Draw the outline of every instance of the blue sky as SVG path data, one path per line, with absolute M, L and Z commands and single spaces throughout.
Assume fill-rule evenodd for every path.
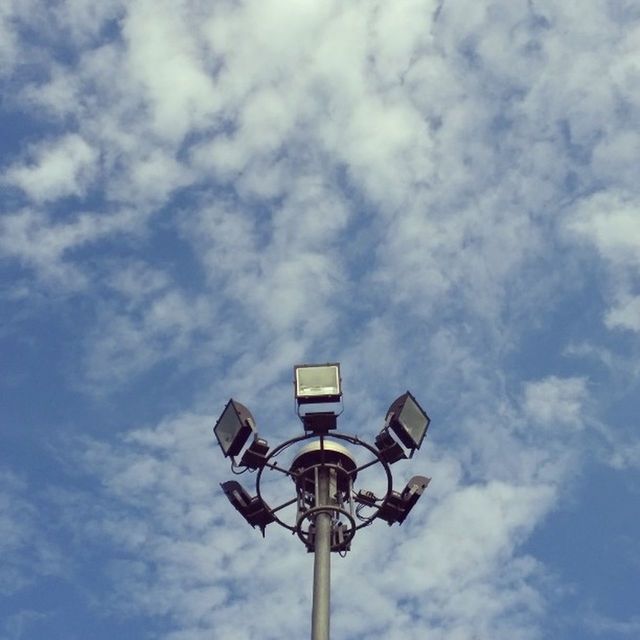
M 393 467 L 399 489 L 415 473 L 434 480 L 401 529 L 379 523 L 359 533 L 347 558 L 333 559 L 333 632 L 343 639 L 624 640 L 640 636 L 639 402 L 640 292 L 640 7 L 630 0 L 377 1 L 63 0 L 53 3 L 10 0 L 0 5 L 0 191 L 1 347 L 0 548 L 0 637 L 6 640 L 112 638 L 184 640 L 307 637 L 309 626 L 312 558 L 288 532 L 270 526 L 264 540 L 229 506 L 218 485 L 231 476 L 210 431 L 230 396 L 249 406 L 271 445 L 301 432 L 292 400 L 292 366 L 298 362 L 341 362 L 345 408 L 339 427 L 373 441 L 391 401 L 409 388 L 433 417 L 428 439 L 415 459 Z

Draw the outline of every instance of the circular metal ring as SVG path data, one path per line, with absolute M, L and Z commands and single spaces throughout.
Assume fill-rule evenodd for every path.
M 345 539 L 340 545 L 331 543 L 331 551 L 339 551 L 347 547 L 353 538 L 357 529 L 355 520 L 349 512 L 342 508 L 335 505 L 320 505 L 322 506 L 313 507 L 301 514 L 296 523 L 296 532 L 301 541 L 309 548 L 312 548 L 308 541 L 309 533 L 301 528 L 305 520 L 311 521 L 312 517 L 315 521 L 315 516 L 320 513 L 326 513 L 330 515 L 337 513 L 344 515 L 349 521 L 350 527 L 345 530 Z
M 375 457 L 377 462 L 383 467 L 387 478 L 387 489 L 380 505 L 375 507 L 374 513 L 363 522 L 356 526 L 356 531 L 370 525 L 377 516 L 381 508 L 385 505 L 393 490 L 393 480 L 389 463 L 382 459 L 379 452 L 373 445 L 361 440 L 355 436 L 351 436 L 347 434 L 335 433 L 330 435 L 349 442 L 352 444 L 366 448 Z
M 335 471 L 337 487 L 338 491 L 345 492 L 347 487 L 352 491 L 352 485 L 349 484 L 349 480 L 353 477 L 353 473 L 345 468 L 339 463 L 327 462 L 318 462 L 305 467 L 299 467 L 296 471 L 296 476 L 295 481 L 297 490 L 299 487 L 299 483 L 305 484 L 305 481 L 310 481 L 310 472 L 313 472 L 317 468 L 331 469 Z
M 357 446 L 361 446 L 368 450 L 376 459 L 375 463 L 379 463 L 384 469 L 387 479 L 387 489 L 380 505 L 374 505 L 375 512 L 363 522 L 355 526 L 354 532 L 362 528 L 370 525 L 377 516 L 380 510 L 386 503 L 392 492 L 393 481 L 389 463 L 382 459 L 378 450 L 372 445 L 354 436 L 338 432 L 320 435 L 313 433 L 307 433 L 283 442 L 268 453 L 264 466 L 257 470 L 256 487 L 257 496 L 266 504 L 262 496 L 261 489 L 262 474 L 269 463 L 283 451 L 293 444 L 314 438 L 319 438 L 322 444 L 327 437 L 345 441 Z M 297 521 L 295 526 L 289 524 L 278 517 L 277 513 L 272 513 L 275 522 L 292 532 L 297 534 Z M 295 474 L 282 468 L 277 469 L 297 482 L 299 474 Z M 353 518 L 349 513 L 348 517 Z
M 261 493 L 261 481 L 264 468 L 270 468 L 266 466 L 272 459 L 278 455 L 285 449 L 294 444 L 311 438 L 315 436 L 315 434 L 306 434 L 286 441 L 277 446 L 270 452 L 268 454 L 265 461 L 265 465 L 258 470 L 256 478 L 256 492 L 261 501 L 266 504 Z M 276 515 L 276 513 L 272 513 L 275 522 L 294 533 L 296 532 L 296 527 L 285 522 Z M 281 468 L 281 471 L 292 478 L 296 481 L 298 476 L 282 469 Z

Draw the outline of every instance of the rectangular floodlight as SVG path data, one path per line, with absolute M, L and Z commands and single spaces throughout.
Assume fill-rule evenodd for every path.
M 413 450 L 419 449 L 426 434 L 430 422 L 430 418 L 417 402 L 411 393 L 408 391 L 395 400 L 390 407 L 387 416 L 387 420 L 390 427 L 405 446 Z
M 251 434 L 256 432 L 255 422 L 252 415 L 246 407 L 238 402 L 230 399 L 218 420 L 214 428 L 214 432 L 225 457 L 237 455 L 245 444 Z
M 236 481 L 226 481 L 220 485 L 229 500 L 234 507 L 245 519 L 252 527 L 259 527 L 264 538 L 266 526 L 275 521 L 272 511 L 264 501 L 257 496 L 250 496 L 246 490 Z
M 295 394 L 298 405 L 312 403 L 335 402 L 339 401 L 341 394 L 340 363 L 329 363 L 322 365 L 298 365 L 294 366 L 295 382 Z
M 378 512 L 377 516 L 386 521 L 390 526 L 395 523 L 402 524 L 429 484 L 431 479 L 423 476 L 413 476 L 401 494 L 393 490 L 391 494 Z

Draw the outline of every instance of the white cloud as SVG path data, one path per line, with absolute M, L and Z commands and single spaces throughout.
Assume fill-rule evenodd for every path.
M 615 267 L 625 267 L 636 268 L 640 267 L 640 218 L 638 214 L 639 203 L 631 196 L 626 196 L 622 193 L 611 192 L 597 194 L 581 203 L 574 217 L 569 224 L 569 228 L 594 244 L 603 258 L 609 262 Z
M 150 129 L 161 139 L 178 143 L 191 129 L 206 125 L 221 97 L 215 90 L 211 77 L 203 63 L 201 43 L 193 37 L 192 24 L 197 26 L 202 17 L 196 6 L 190 7 L 185 4 L 178 7 L 169 2 L 161 3 L 142 0 L 130 4 L 122 24 L 123 34 L 127 47 L 126 55 L 129 75 L 134 88 L 148 111 Z
M 556 376 L 550 376 L 541 380 L 527 383 L 525 387 L 524 410 L 530 420 L 543 425 L 553 427 L 565 425 L 580 429 L 585 426 L 585 418 L 584 407 L 587 397 L 587 381 L 583 378 L 560 378 Z
M 640 443 L 637 439 L 630 441 L 620 438 L 611 442 L 611 450 L 606 462 L 613 468 L 621 471 L 629 469 L 640 468 Z M 635 434 L 638 429 L 633 429 Z
M 392 385 L 409 386 L 449 423 L 440 432 L 432 487 L 403 531 L 366 530 L 336 574 L 360 580 L 362 592 L 346 589 L 336 617 L 337 628 L 389 638 L 447 638 L 533 638 L 544 615 L 544 596 L 536 581 L 544 570 L 517 547 L 551 510 L 583 447 L 570 436 L 587 422 L 587 376 L 551 376 L 525 384 L 520 407 L 510 402 L 506 388 L 521 381 L 507 360 L 520 334 L 543 325 L 564 291 L 576 292 L 574 259 L 592 260 L 594 246 L 609 269 L 607 327 L 637 330 L 638 204 L 633 168 L 638 81 L 635 27 L 625 27 L 606 3 L 509 2 L 442 3 L 414 0 L 347 4 L 305 1 L 92 3 L 76 0 L 38 11 L 40 23 L 51 17 L 39 70 L 14 97 L 48 131 L 23 160 L 11 160 L 5 179 L 41 207 L 9 211 L 0 225 L 0 250 L 54 289 L 82 291 L 95 323 L 78 326 L 86 378 L 107 391 L 171 357 L 182 371 L 205 364 L 200 403 L 208 409 L 227 391 L 259 406 L 279 434 L 289 428 L 273 416 L 291 399 L 280 387 L 293 362 L 337 353 L 351 372 L 349 418 L 359 431 L 377 419 Z M 119 605 L 151 616 L 166 615 L 177 628 L 165 636 L 191 640 L 203 637 L 302 637 L 307 631 L 309 560 L 288 536 L 270 535 L 263 545 L 214 489 L 221 472 L 210 446 L 212 416 L 186 414 L 118 440 L 89 445 L 85 458 L 106 487 L 84 520 L 87 543 L 106 536 L 126 557 L 107 559 Z M 30 48 L 17 29 L 0 48 L 9 66 Z M 92 188 L 102 205 L 57 214 L 67 196 L 86 197 Z M 387 561 L 383 575 L 371 570 L 370 549 Z M 582 351 L 611 356 L 592 335 Z M 64 55 L 49 55 L 65 37 Z M 117 235 L 128 236 L 123 259 Z M 431 603 L 417 614 L 416 597 Z
M 257 330 L 281 332 L 301 327 L 311 336 L 322 332 L 332 321 L 331 301 L 341 289 L 344 270 L 340 253 L 334 244 L 348 221 L 348 212 L 345 205 L 323 181 L 302 176 L 293 180 L 288 195 L 280 205 L 251 217 L 240 203 L 229 202 L 206 206 L 197 216 L 183 216 L 185 232 L 197 249 L 211 284 L 245 309 L 252 318 L 259 319 Z
M 631 192 L 613 190 L 599 193 L 584 199 L 577 207 L 568 224 L 569 231 L 596 248 L 607 269 L 609 279 L 605 291 L 612 304 L 603 314 L 605 326 L 610 329 L 625 329 L 637 331 L 640 326 L 640 310 L 638 306 L 634 283 L 640 271 L 640 200 Z
M 30 209 L 24 209 L 18 212 L 7 215 L 0 221 L 0 252 L 5 256 L 13 258 L 35 269 L 38 275 L 47 283 L 57 288 L 66 289 L 81 289 L 86 287 L 88 280 L 83 268 L 67 256 L 71 250 L 96 242 L 114 233 L 131 231 L 134 226 L 132 222 L 132 211 L 122 211 L 111 214 L 97 214 L 84 212 L 61 221 L 56 221 L 42 211 Z
M 556 156 L 541 126 L 540 161 L 529 160 L 530 141 L 524 154 L 518 137 L 542 125 L 537 112 L 548 100 L 546 89 L 535 81 L 544 61 L 534 45 L 548 45 L 550 60 L 561 56 L 560 45 L 538 19 L 521 20 L 527 5 L 514 3 L 496 24 L 491 8 L 476 6 L 473 19 L 446 5 L 440 12 L 434 2 L 408 2 L 395 5 L 334 10 L 311 2 L 292 8 L 277 2 L 205 7 L 187 4 L 169 14 L 161 6 L 141 2 L 132 4 L 122 18 L 124 42 L 112 42 L 82 56 L 74 75 L 56 66 L 52 82 L 30 87 L 30 100 L 54 101 L 60 114 L 82 113 L 81 130 L 101 151 L 107 172 L 106 189 L 109 198 L 161 206 L 175 189 L 212 175 L 224 182 L 235 181 L 242 194 L 274 198 L 290 193 L 300 174 L 330 176 L 336 166 L 344 166 L 355 189 L 378 205 L 371 230 L 381 248 L 371 268 L 385 284 L 396 283 L 399 300 L 431 299 L 430 310 L 440 297 L 451 294 L 494 323 L 504 297 L 504 284 L 541 245 L 524 201 L 505 201 L 509 193 L 494 188 L 503 145 L 528 163 L 524 182 L 517 163 L 499 177 L 505 185 L 525 191 L 534 202 L 558 183 L 557 173 L 548 169 L 549 158 Z M 285 282 L 287 274 L 313 267 L 317 281 L 324 282 L 322 259 L 298 252 L 301 266 L 279 264 L 264 296 L 283 299 L 281 325 L 290 327 L 302 310 Z M 522 103 L 490 102 L 474 79 L 479 71 L 494 82 L 498 79 L 530 94 Z M 336 203 L 336 184 L 330 181 L 319 199 L 298 204 L 305 221 L 333 219 L 328 210 Z M 471 69 L 454 54 L 476 24 L 483 34 L 475 49 L 482 66 Z M 491 132 L 492 120 L 505 114 L 515 122 L 510 130 Z M 185 160 L 178 150 L 188 134 L 196 141 Z M 572 17 L 546 6 L 549 17 L 559 23 Z M 499 54 L 506 45 L 514 52 L 506 66 Z M 484 224 L 475 223 L 479 204 Z M 283 149 L 294 156 L 283 162 Z M 506 32 L 514 39 L 503 42 Z
M 108 27 L 115 28 L 115 22 L 124 12 L 123 3 L 119 0 L 106 0 L 97 4 L 89 0 L 67 0 L 51 8 L 51 12 L 53 19 L 49 26 L 57 31 L 57 35 L 63 35 L 69 39 L 78 46 L 91 46 L 93 42 L 103 36 L 103 30 Z
M 605 324 L 610 329 L 615 328 L 626 329 L 634 331 L 640 331 L 640 296 L 626 296 L 613 307 L 609 309 L 605 317 Z
M 593 153 L 593 168 L 597 175 L 603 177 L 609 183 L 617 184 L 621 188 L 633 191 L 635 184 L 635 175 L 633 168 L 637 159 L 640 155 L 640 136 L 635 130 L 622 129 L 604 137 L 596 146 Z
M 203 638 L 214 629 L 236 629 L 235 633 L 252 637 L 260 627 L 262 637 L 273 638 L 306 633 L 310 610 L 311 562 L 298 540 L 270 525 L 265 541 L 250 529 L 216 489 L 217 481 L 225 477 L 225 464 L 215 464 L 217 453 L 211 445 L 211 416 L 183 415 L 152 428 L 135 430 L 114 446 L 90 442 L 84 453 L 84 468 L 98 473 L 107 488 L 84 526 L 113 539 L 130 559 L 112 565 L 119 608 L 132 606 L 151 615 L 168 615 L 181 630 L 165 637 Z M 438 638 L 456 638 L 464 630 L 479 629 L 498 638 L 528 638 L 545 606 L 534 585 L 541 568 L 533 559 L 519 555 L 518 546 L 554 503 L 556 489 L 550 485 L 519 485 L 498 480 L 475 486 L 462 486 L 458 462 L 447 457 L 431 465 L 437 490 L 426 493 L 401 531 L 378 524 L 357 534 L 353 550 L 344 561 L 334 557 L 334 629 L 351 636 L 418 638 L 417 629 L 427 629 Z M 242 603 L 250 600 L 253 606 L 238 618 Z M 348 589 L 355 580 L 360 586 L 359 590 Z M 251 478 L 241 479 L 251 489 Z
M 39 144 L 30 150 L 28 162 L 10 166 L 5 173 L 5 181 L 22 189 L 34 202 L 39 203 L 73 195 L 82 196 L 95 177 L 98 169 L 98 151 L 77 134 L 68 134 L 54 141 Z
M 85 339 L 85 364 L 90 388 L 103 394 L 110 385 L 119 386 L 137 374 L 168 358 L 204 349 L 197 337 L 209 336 L 211 327 L 217 324 L 215 305 L 207 296 L 190 294 L 180 289 L 166 271 L 153 268 L 139 262 L 116 264 L 106 283 L 107 287 L 118 294 L 115 299 L 109 297 L 101 307 L 95 326 Z M 220 331 L 216 341 L 213 336 L 208 340 L 205 357 L 211 361 L 224 345 L 225 331 Z M 194 353 L 190 362 L 198 361 Z
M 33 48 L 26 50 L 21 41 L 21 36 L 19 29 L 32 21 L 36 21 L 39 14 L 38 9 L 38 4 L 32 0 L 6 0 L 0 7 L 0 79 L 10 78 L 16 70 L 21 70 L 21 66 L 38 61 L 37 49 Z M 12 96 L 9 94 L 2 97 L 10 104 Z

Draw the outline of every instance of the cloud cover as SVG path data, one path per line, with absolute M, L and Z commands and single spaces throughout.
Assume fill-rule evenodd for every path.
M 266 542 L 245 530 L 215 488 L 226 475 L 209 429 L 230 394 L 251 406 L 271 443 L 296 431 L 289 393 L 290 366 L 299 361 L 342 361 L 347 405 L 342 428 L 372 437 L 393 395 L 411 387 L 435 418 L 426 451 L 409 465 L 435 479 L 402 531 L 373 527 L 359 535 L 348 558 L 335 562 L 335 630 L 348 638 L 476 638 L 596 637 L 600 629 L 634 629 L 634 618 L 567 631 L 549 623 L 563 578 L 561 565 L 544 564 L 550 550 L 527 545 L 579 491 L 586 463 L 633 472 L 638 379 L 638 189 L 632 168 L 638 149 L 638 13 L 633 4 L 590 0 L 575 8 L 551 2 L 288 2 L 88 2 L 73 0 L 44 8 L 9 2 L 2 10 L 3 118 L 10 133 L 2 156 L 0 241 L 8 322 L 2 336 L 15 368 L 6 432 L 35 441 L 49 423 L 48 471 L 27 458 L 26 475 L 49 478 L 52 489 L 8 499 L 8 527 L 37 528 L 33 505 L 49 499 L 58 508 L 56 530 L 70 531 L 87 549 L 74 570 L 88 618 L 117 626 L 126 615 L 141 625 L 128 632 L 173 639 L 299 637 L 308 629 L 310 561 L 291 538 L 269 530 Z M 12 626 L 15 637 L 38 637 L 39 618 Z M 21 565 L 25 550 L 14 545 L 7 552 Z M 2 459 L 14 479 L 16 454 Z M 18 599 L 9 610 L 15 618 L 26 606 Z M 86 604 L 108 595 L 104 608 Z M 51 371 L 42 390 L 37 373 Z M 35 410 L 26 397 L 37 388 Z M 100 578 L 82 577 L 84 565 Z

